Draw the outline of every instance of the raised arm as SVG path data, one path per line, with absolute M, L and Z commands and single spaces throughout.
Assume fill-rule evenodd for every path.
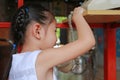
M 90 27 L 82 15 L 83 11 L 83 8 L 79 7 L 78 7 L 74 9 L 73 13 L 73 17 L 72 19 L 76 26 L 76 27 L 78 34 L 78 39 L 76 41 L 69 43 L 68 44 L 63 46 L 59 48 L 55 48 L 54 50 L 54 48 L 45 50 L 40 54 L 38 59 L 40 64 L 43 66 L 47 68 L 51 68 L 57 65 L 65 62 L 75 58 L 81 55 L 82 55 L 92 48 L 95 44 L 95 39 L 92 31 Z

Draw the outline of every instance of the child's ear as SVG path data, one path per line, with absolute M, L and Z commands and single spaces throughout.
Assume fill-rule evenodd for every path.
M 32 32 L 35 38 L 36 37 L 37 39 L 41 39 L 41 25 L 39 23 L 35 23 L 34 25 L 33 23 L 33 27 Z

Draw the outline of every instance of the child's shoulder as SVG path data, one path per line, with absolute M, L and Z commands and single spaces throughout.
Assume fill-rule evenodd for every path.
M 34 58 L 42 51 L 40 50 L 37 50 L 33 51 L 28 51 L 26 52 L 13 54 L 13 59 L 15 60 L 28 59 Z

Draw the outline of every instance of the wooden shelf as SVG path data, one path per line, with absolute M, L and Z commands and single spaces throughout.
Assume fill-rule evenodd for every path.
M 83 15 L 99 15 L 97 16 L 102 15 L 120 15 L 120 10 L 88 10 L 84 12 Z
M 86 10 L 84 14 L 83 14 L 88 23 L 105 23 L 118 22 L 120 21 L 120 10 L 88 10 L 87 12 Z
M 85 18 L 88 23 L 106 23 L 119 22 L 120 20 L 120 15 L 86 15 Z
M 83 14 L 83 15 L 88 23 L 105 23 L 118 22 L 120 21 L 120 10 L 87 10 L 89 11 L 85 11 Z M 66 20 L 64 21 L 62 22 L 65 23 L 68 21 Z

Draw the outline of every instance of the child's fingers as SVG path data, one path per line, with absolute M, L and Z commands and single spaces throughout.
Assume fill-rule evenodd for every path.
M 73 12 L 73 18 L 72 16 L 73 21 L 79 20 L 80 16 L 83 16 L 84 9 L 81 7 L 76 7 Z
M 74 9 L 74 13 L 80 14 L 84 14 L 83 13 L 85 10 L 81 7 L 77 7 Z

